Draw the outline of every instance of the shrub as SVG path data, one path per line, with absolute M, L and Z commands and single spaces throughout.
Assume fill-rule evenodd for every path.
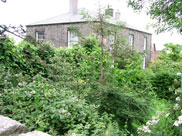
M 167 61 L 160 61 L 160 60 L 151 66 L 150 67 L 150 68 L 153 72 L 153 76 L 151 76 L 151 81 L 153 88 L 153 89 L 160 98 L 169 99 L 167 100 L 173 99 L 173 95 L 168 91 L 170 87 L 171 88 L 175 87 L 175 88 L 179 87 L 179 84 L 175 84 L 174 79 L 178 78 L 179 80 L 179 77 L 176 77 L 175 74 L 179 73 L 177 72 L 182 72 L 181 69 L 182 64 L 181 62 L 175 63 L 177 62 Z
M 139 128 L 139 135 L 144 136 L 153 136 L 157 135 L 162 136 L 178 136 L 182 135 L 181 127 L 182 123 L 182 118 L 181 113 L 182 105 L 181 107 L 182 101 L 182 88 L 180 87 L 174 90 L 169 90 L 175 99 L 172 101 L 165 101 L 165 106 L 157 117 L 155 116 L 150 120 L 141 128 Z M 180 81 L 181 83 L 181 80 Z
M 32 130 L 36 129 L 42 131 L 47 132 L 53 135 L 61 135 L 65 134 L 69 131 L 75 131 L 79 134 L 90 135 L 101 135 L 106 128 L 110 117 L 106 114 L 103 113 L 101 117 L 97 111 L 97 105 L 90 105 L 86 103 L 84 99 L 79 99 L 73 92 L 68 90 L 64 90 L 64 88 L 59 88 L 50 83 L 44 78 L 38 75 L 33 78 L 33 82 L 29 83 L 25 82 L 18 83 L 18 87 L 11 89 L 5 90 L 1 93 L 0 98 L 0 110 L 1 108 L 0 114 L 6 116 L 10 117 L 14 119 L 23 123 Z
M 40 43 L 42 44 L 38 44 L 37 46 L 37 50 L 38 56 L 43 60 L 47 62 L 45 63 L 50 63 L 50 59 L 55 56 L 56 52 L 56 50 L 54 46 L 50 43 Z
M 103 85 L 98 83 L 100 76 L 100 60 L 101 50 L 97 44 L 97 40 L 93 38 L 86 40 L 83 47 L 77 46 L 72 49 L 62 49 L 57 50 L 47 43 L 35 46 L 25 41 L 16 46 L 10 41 L 10 56 L 19 55 L 22 57 L 16 58 L 19 60 L 4 61 L 1 65 L 0 86 L 1 92 L 0 107 L 1 109 L 0 114 L 8 116 L 25 124 L 32 130 L 36 129 L 47 132 L 53 135 L 70 135 L 74 134 L 83 135 L 121 135 L 136 134 L 137 125 L 149 118 L 149 113 L 152 108 L 152 92 L 150 92 L 151 86 L 146 75 L 152 75 L 150 69 L 145 73 L 138 61 L 137 62 L 132 58 L 125 61 L 129 62 L 122 69 L 117 67 L 119 63 L 117 62 L 113 62 L 113 58 L 106 49 L 104 50 L 103 61 L 104 76 Z M 20 71 L 15 71 L 11 65 L 5 65 L 12 61 Z M 6 58 L 7 56 L 3 54 L 2 58 Z M 6 44 L 1 47 L 6 47 Z
M 182 71 L 181 66 L 182 68 L 182 63 L 181 59 L 182 57 L 181 53 L 180 46 L 176 44 L 168 43 L 170 44 L 165 44 L 165 48 L 163 49 L 161 54 L 158 58 L 158 61 L 153 64 L 149 67 L 153 72 L 154 76 L 151 77 L 151 82 L 154 89 L 154 90 L 160 98 L 171 99 L 173 98 L 173 95 L 167 90 L 170 88 L 175 87 L 179 87 L 179 83 L 178 85 L 173 84 L 175 83 L 173 82 L 176 77 L 174 75 Z

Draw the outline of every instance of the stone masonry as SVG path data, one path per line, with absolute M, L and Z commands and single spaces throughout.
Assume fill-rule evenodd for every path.
M 93 34 L 93 30 L 89 27 L 88 23 L 84 22 L 77 22 L 73 23 L 64 23 L 56 24 L 38 25 L 32 25 L 27 26 L 27 35 L 31 36 L 31 37 L 35 38 L 36 31 L 44 31 L 45 33 L 45 41 L 50 41 L 57 47 L 67 47 L 68 45 L 68 30 L 70 27 L 74 27 L 78 29 L 82 36 L 87 37 L 91 34 Z M 123 38 L 127 40 L 128 40 L 129 34 L 135 35 L 134 36 L 134 48 L 138 50 L 138 52 L 142 53 L 144 48 L 144 37 L 148 38 L 147 39 L 147 43 L 146 52 L 147 53 L 146 58 L 146 65 L 148 64 L 151 58 L 151 49 L 152 35 L 149 33 L 133 29 L 125 27 L 122 31 Z
M 42 132 L 37 131 L 31 132 L 30 131 L 26 126 L 18 122 L 7 117 L 1 116 L 0 114 L 0 136 L 51 136 L 47 134 Z

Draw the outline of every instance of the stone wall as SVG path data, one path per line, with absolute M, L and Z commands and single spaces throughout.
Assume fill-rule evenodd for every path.
M 0 136 L 51 136 L 47 134 L 42 132 L 36 131 L 30 132 L 30 130 L 24 125 L 18 122 L 7 117 L 1 116 L 0 114 Z
M 93 31 L 89 26 L 87 23 L 83 23 L 71 23 L 61 24 L 43 25 L 31 26 L 27 26 L 27 35 L 29 35 L 35 38 L 35 35 L 36 31 L 44 31 L 45 35 L 45 41 L 52 41 L 55 46 L 58 47 L 67 47 L 68 45 L 68 30 L 70 27 L 74 27 L 78 29 L 82 36 L 86 37 L 93 33 Z M 134 36 L 134 48 L 138 50 L 141 54 L 143 52 L 144 46 L 144 37 L 148 38 L 147 39 L 147 46 L 146 50 L 147 54 L 146 59 L 146 65 L 148 64 L 151 58 L 151 53 L 152 39 L 152 35 L 148 33 L 137 30 L 132 29 L 128 28 L 124 28 L 121 32 L 122 32 L 123 38 L 126 40 L 128 40 L 129 34 L 133 34 Z
M 35 38 L 35 35 L 37 31 L 44 31 L 45 35 L 45 41 L 49 41 L 53 42 L 53 44 L 57 47 L 67 47 L 68 45 L 68 29 L 71 27 L 77 28 L 82 35 L 85 36 L 89 36 L 92 32 L 93 34 L 93 32 L 88 25 L 89 24 L 83 23 L 75 23 L 71 24 L 64 24 L 48 25 L 32 26 L 28 26 L 26 32 L 27 30 L 27 35 L 31 36 L 31 37 Z

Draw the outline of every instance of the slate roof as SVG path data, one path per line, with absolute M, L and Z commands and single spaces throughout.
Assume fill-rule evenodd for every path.
M 83 15 L 81 15 L 81 13 L 83 10 L 84 9 L 80 9 L 77 14 L 67 13 L 63 14 L 53 17 L 40 21 L 27 25 L 27 27 L 34 26 L 49 25 L 63 24 L 74 23 L 78 23 L 85 22 L 87 21 L 83 19 Z M 146 33 L 151 34 L 151 33 L 143 31 L 144 30 L 140 30 L 133 26 L 128 24 L 129 23 L 125 23 L 125 28 L 131 29 L 142 32 Z M 117 24 L 118 20 L 117 20 L 113 18 L 109 19 L 109 22 L 112 24 Z M 90 16 L 94 16 L 95 13 L 91 12 L 88 13 L 92 15 Z

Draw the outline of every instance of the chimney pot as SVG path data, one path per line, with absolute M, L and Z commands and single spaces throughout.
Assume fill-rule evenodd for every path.
M 108 7 L 105 11 L 105 14 L 110 16 L 113 17 L 114 11 L 114 10 L 111 5 L 108 5 Z
M 70 0 L 69 7 L 69 12 L 73 14 L 76 14 L 78 9 L 78 0 Z
M 116 20 L 120 20 L 121 13 L 120 13 L 118 9 L 115 13 L 115 18 Z

